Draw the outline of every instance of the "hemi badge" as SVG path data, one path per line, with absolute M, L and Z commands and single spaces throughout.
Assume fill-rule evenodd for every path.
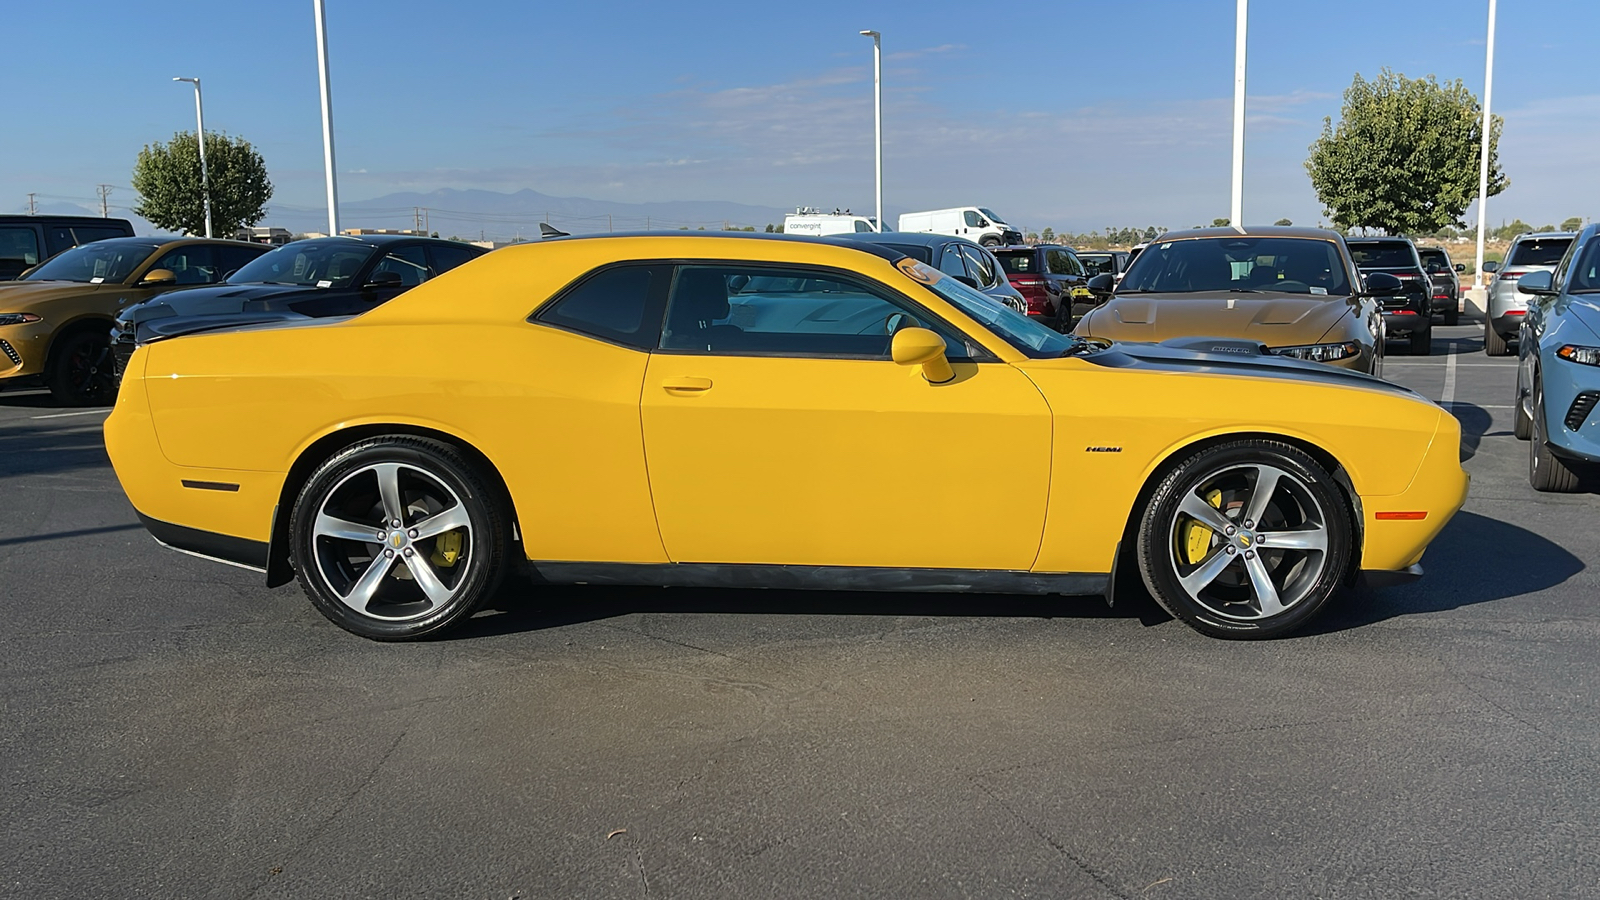
M 1099 446 L 1091 446 L 1086 448 L 1085 452 L 1094 453 L 1118 453 L 1122 452 L 1123 447 Z
M 220 482 L 183 479 L 181 483 L 185 488 L 229 492 L 237 492 L 240 488 L 240 484 Z

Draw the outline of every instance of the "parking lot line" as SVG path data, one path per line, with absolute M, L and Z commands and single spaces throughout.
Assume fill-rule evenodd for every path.
M 1451 354 L 1446 359 L 1446 370 L 1443 390 L 1440 401 L 1441 406 L 1448 408 L 1453 405 L 1456 386 L 1456 370 L 1457 364 L 1455 355 Z
M 86 415 L 98 413 L 109 413 L 110 409 L 95 409 L 91 410 L 86 410 L 29 417 L 34 420 L 47 419 Z

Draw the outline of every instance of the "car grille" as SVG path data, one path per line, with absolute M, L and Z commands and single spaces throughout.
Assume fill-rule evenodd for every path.
M 1600 392 L 1594 391 L 1587 391 L 1579 394 L 1572 403 L 1567 413 L 1564 421 L 1566 426 L 1571 430 L 1576 431 L 1583 425 L 1587 418 L 1600 400 Z
M 7 341 L 0 339 L 0 352 L 3 352 L 13 365 L 20 365 L 22 361 L 20 356 L 11 344 Z
M 119 384 L 136 347 L 134 341 L 117 339 L 112 342 L 112 351 L 114 359 L 114 378 Z

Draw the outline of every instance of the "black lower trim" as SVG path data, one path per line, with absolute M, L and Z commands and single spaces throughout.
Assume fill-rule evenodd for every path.
M 175 549 L 211 559 L 265 571 L 268 559 L 268 543 L 210 532 L 165 522 L 137 513 L 143 525 L 158 542 Z
M 916 568 L 710 564 L 630 564 L 551 561 L 531 561 L 529 566 L 545 582 L 614 585 L 822 590 L 900 591 L 1099 595 L 1107 592 L 1110 578 L 1107 574 Z
M 1375 588 L 1389 587 L 1412 583 L 1420 579 L 1423 575 L 1423 570 L 1421 564 L 1415 564 L 1405 569 L 1396 571 L 1380 570 L 1362 570 L 1362 575 L 1369 586 Z

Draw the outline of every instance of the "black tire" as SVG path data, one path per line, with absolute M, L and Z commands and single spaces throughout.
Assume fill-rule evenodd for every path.
M 1493 357 L 1505 356 L 1509 353 L 1506 340 L 1493 328 L 1492 324 L 1486 318 L 1485 325 L 1484 350 L 1487 355 Z
M 1236 639 L 1263 639 L 1283 636 L 1305 625 L 1351 582 L 1355 525 L 1350 504 L 1327 471 L 1307 454 L 1289 445 L 1269 440 L 1242 440 L 1214 446 L 1188 456 L 1167 472 L 1150 498 L 1140 520 L 1136 544 L 1140 572 L 1153 597 L 1175 617 L 1208 636 Z M 1259 509 L 1265 510 L 1260 522 L 1248 518 L 1255 500 L 1255 489 L 1270 472 L 1274 481 Z M 1305 539 L 1320 534 L 1322 548 L 1285 549 L 1273 545 L 1274 538 L 1288 543 L 1290 533 Z M 1196 500 L 1216 513 L 1204 511 L 1204 520 L 1219 526 L 1214 530 L 1202 524 L 1202 517 L 1189 514 Z M 1275 605 L 1269 606 L 1256 584 L 1257 576 L 1267 579 Z M 1260 526 L 1271 522 L 1271 532 Z
M 117 391 L 114 360 L 108 331 L 83 329 L 69 333 L 52 348 L 45 377 L 53 402 L 61 406 L 91 406 L 111 404 Z
M 1513 412 L 1513 433 L 1515 438 L 1519 440 L 1529 440 L 1532 435 L 1532 420 L 1524 411 L 1523 404 L 1525 399 L 1530 399 L 1522 396 L 1519 383 L 1518 396 L 1514 397 Z
M 1550 451 L 1546 438 L 1542 386 L 1536 379 L 1532 393 L 1533 405 L 1529 460 L 1529 482 L 1536 491 L 1551 493 L 1572 493 L 1579 489 L 1581 481 L 1579 473 Z
M 1460 314 L 1457 306 L 1453 304 L 1444 311 L 1442 315 L 1442 324 L 1446 326 L 1455 326 L 1459 324 L 1459 318 Z
M 1415 356 L 1426 356 L 1431 354 L 1432 337 L 1431 324 L 1419 331 L 1410 332 L 1408 355 Z
M 980 241 L 980 245 L 991 250 L 998 247 L 1002 246 L 1001 242 L 998 238 L 991 236 L 985 236 Z
M 291 555 L 300 583 L 315 607 L 331 621 L 353 634 L 379 641 L 412 640 L 436 634 L 471 616 L 495 588 L 504 566 L 508 517 L 502 501 L 470 463 L 450 445 L 426 438 L 398 435 L 368 439 L 341 451 L 316 469 L 296 499 L 290 522 Z M 439 524 L 463 522 L 437 535 L 428 535 L 428 522 Z M 357 529 L 339 527 L 336 522 L 368 529 L 372 537 L 343 537 Z M 392 485 L 392 498 L 384 495 L 384 485 Z M 398 507 L 400 527 L 392 525 Z

